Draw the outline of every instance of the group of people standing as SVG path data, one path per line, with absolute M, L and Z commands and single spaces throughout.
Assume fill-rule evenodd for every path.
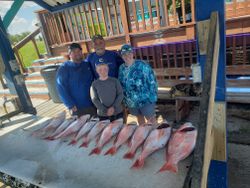
M 97 35 L 92 38 L 92 44 L 95 52 L 89 54 L 85 60 L 84 58 L 81 46 L 76 43 L 72 43 L 68 48 L 68 53 L 70 60 L 62 64 L 58 70 L 56 78 L 57 88 L 60 98 L 73 115 L 80 116 L 84 114 L 98 115 L 99 119 L 102 120 L 108 119 L 111 121 L 124 117 L 124 108 L 128 109 L 129 113 L 137 117 L 139 125 L 144 124 L 146 121 L 153 124 L 156 122 L 155 113 L 155 104 L 157 100 L 157 82 L 152 68 L 146 63 L 141 60 L 135 60 L 133 57 L 133 51 L 132 46 L 126 44 L 121 47 L 121 57 L 117 52 L 106 50 L 105 47 L 105 41 L 101 35 Z

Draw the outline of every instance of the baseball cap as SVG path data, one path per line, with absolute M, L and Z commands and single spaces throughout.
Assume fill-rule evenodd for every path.
M 121 48 L 120 52 L 121 50 L 121 55 L 123 55 L 127 53 L 133 52 L 133 50 L 132 46 L 128 44 L 124 44 Z
M 100 65 L 107 65 L 107 66 L 109 65 L 105 62 L 104 61 L 102 58 L 99 58 L 99 59 L 95 64 L 96 67 Z
M 92 42 L 96 42 L 94 41 L 98 39 L 100 40 L 104 40 L 103 36 L 98 34 L 96 36 L 95 34 L 92 38 Z
M 73 43 L 69 45 L 68 48 L 68 53 L 69 53 L 74 49 L 78 49 L 82 50 L 81 46 L 77 43 Z

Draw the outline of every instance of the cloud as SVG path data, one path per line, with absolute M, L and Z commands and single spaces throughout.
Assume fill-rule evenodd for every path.
M 24 18 L 20 17 L 15 17 L 8 29 L 8 31 L 9 33 L 14 35 L 15 34 L 19 34 L 23 32 L 30 31 L 30 32 L 34 31 L 37 27 L 35 25 L 37 22 L 37 20 L 35 19 L 32 20 L 32 22 L 29 21 Z
M 22 8 L 26 8 L 35 7 L 39 7 L 36 3 L 32 2 L 29 2 L 25 1 L 22 6 Z
M 13 2 L 9 1 L 2 1 L 4 2 L 0 2 L 0 16 L 3 17 L 10 8 Z M 32 8 L 30 7 L 35 7 L 39 8 L 40 6 L 39 7 L 36 3 L 32 2 L 27 2 L 25 1 L 22 6 L 21 8 L 23 9 Z
M 0 16 L 3 17 L 7 11 L 11 6 L 13 2 L 9 2 L 5 1 L 4 2 L 0 2 Z

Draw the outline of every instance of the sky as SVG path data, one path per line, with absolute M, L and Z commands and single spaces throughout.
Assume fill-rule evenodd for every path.
M 44 9 L 35 3 L 31 2 L 26 1 L 28 2 L 24 2 L 22 6 L 19 10 L 15 17 L 8 28 L 8 33 L 13 34 L 19 34 L 23 32 L 30 31 L 32 32 L 33 31 L 37 28 L 34 24 L 38 23 L 36 16 L 36 12 L 35 14 L 34 11 Z M 6 13 L 10 8 L 12 3 L 13 2 L 9 1 L 0 0 L 0 15 L 2 19 Z

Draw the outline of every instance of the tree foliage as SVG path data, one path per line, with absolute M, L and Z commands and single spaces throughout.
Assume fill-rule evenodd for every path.
M 13 45 L 17 43 L 23 39 L 28 35 L 31 33 L 29 32 L 24 32 L 20 34 L 10 35 L 9 36 L 10 41 L 12 45 Z

